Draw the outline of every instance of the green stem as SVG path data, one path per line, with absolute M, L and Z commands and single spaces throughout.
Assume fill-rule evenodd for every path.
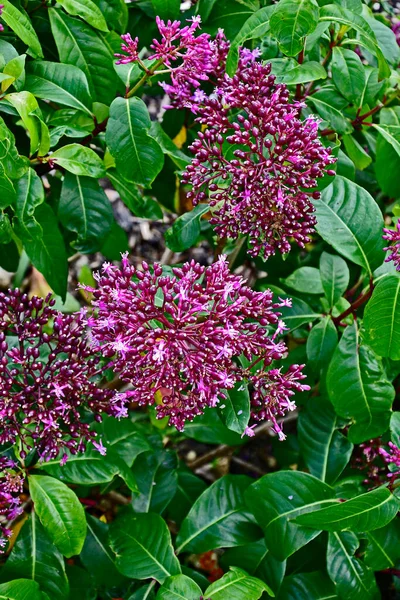
M 149 78 L 153 76 L 156 70 L 163 64 L 163 60 L 159 60 L 149 69 L 147 70 L 141 78 L 134 86 L 126 95 L 125 97 L 128 98 L 132 97 L 135 93 Z

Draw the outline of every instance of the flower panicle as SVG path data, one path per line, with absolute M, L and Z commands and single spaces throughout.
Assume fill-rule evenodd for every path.
M 395 267 L 397 271 L 400 271 L 400 218 L 397 222 L 395 229 L 383 228 L 383 239 L 391 243 L 390 245 L 382 249 L 390 254 L 385 258 L 385 262 L 393 262 Z

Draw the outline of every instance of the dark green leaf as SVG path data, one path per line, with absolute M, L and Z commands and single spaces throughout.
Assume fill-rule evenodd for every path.
M 138 431 L 137 425 L 128 418 L 118 419 L 111 417 L 104 417 L 101 426 L 100 424 L 101 438 L 108 449 L 109 448 L 130 466 L 131 466 L 138 455 L 151 449 L 150 445 L 146 438 Z
M 1 18 L 15 33 L 24 43 L 28 45 L 30 54 L 35 57 L 43 57 L 42 49 L 39 40 L 30 20 L 25 11 L 18 10 L 10 0 L 5 0 L 1 3 L 4 5 Z
M 198 600 L 202 594 L 201 588 L 191 579 L 185 575 L 176 575 L 167 578 L 159 590 L 157 594 L 156 600 Z
M 255 525 L 251 516 L 244 505 L 244 492 L 248 488 L 250 481 L 247 477 L 227 475 L 218 480 L 205 490 L 195 502 L 188 515 L 183 522 L 177 538 L 177 554 L 183 551 L 200 553 L 219 547 L 228 547 L 245 544 L 261 538 L 259 528 Z
M 400 181 L 397 175 L 400 168 L 400 158 L 397 144 L 392 142 L 400 141 L 400 136 L 396 135 L 395 139 L 391 139 L 390 135 L 385 137 L 380 133 L 378 133 L 376 148 L 376 158 L 374 166 L 376 175 L 378 182 L 384 193 L 391 197 L 398 197 L 400 194 Z M 400 126 L 400 107 L 395 106 L 391 108 L 385 108 L 380 111 L 380 123 L 381 127 L 387 126 Z
M 327 78 L 327 73 L 324 67 L 319 63 L 314 61 L 310 61 L 305 63 L 297 65 L 292 69 L 286 71 L 282 76 L 278 77 L 278 80 L 288 85 L 307 83 Z
M 365 268 L 370 273 L 381 264 L 383 243 L 382 236 L 383 221 L 381 212 L 377 204 L 367 191 L 353 182 L 341 176 L 335 176 L 333 183 L 323 190 L 321 199 L 315 202 L 318 233 L 341 254 L 353 262 Z
M 200 225 L 201 217 L 209 211 L 209 204 L 198 204 L 189 212 L 185 213 L 176 219 L 172 227 L 165 232 L 165 242 L 168 248 L 175 252 L 180 252 L 193 246 L 197 241 L 199 237 L 201 229 Z
M 177 490 L 177 476 L 176 472 L 177 464 L 177 458 L 175 453 L 165 450 L 157 450 L 157 449 L 140 454 L 134 464 L 132 470 L 140 493 L 131 501 L 135 512 L 156 512 L 161 513 L 168 505 L 172 500 Z
M 264 582 L 257 578 L 251 576 L 241 569 L 237 567 L 231 567 L 230 571 L 217 581 L 211 584 L 205 591 L 205 597 L 209 597 L 215 600 L 225 600 L 229 597 L 229 600 L 258 600 L 265 591 L 271 596 L 274 596 L 273 592 Z
M 334 600 L 338 598 L 334 585 L 325 573 L 321 572 L 313 572 L 309 573 L 304 573 L 293 575 L 284 579 L 282 586 L 279 592 L 279 600 Z
M 334 502 L 334 489 L 309 474 L 291 471 L 281 471 L 266 475 L 250 486 L 246 492 L 246 503 L 254 514 L 259 524 L 263 527 L 267 546 L 273 556 L 280 560 L 284 560 L 300 548 L 316 537 L 320 533 L 299 525 L 293 520 L 298 516 Z
M 330 89 L 323 88 L 309 97 L 309 102 L 311 102 L 318 113 L 323 119 L 327 121 L 338 134 L 352 133 L 353 128 L 350 122 L 343 114 L 342 106 L 340 106 L 341 102 Z M 338 106 L 334 104 L 339 100 Z M 347 104 L 346 100 L 344 103 Z
M 336 46 L 332 50 L 332 61 L 331 65 L 332 71 L 332 77 L 336 87 L 345 98 L 350 102 L 354 104 L 359 100 L 363 92 L 365 83 L 365 76 L 364 67 L 358 55 L 354 51 Z
M 357 169 L 359 170 L 363 170 L 369 166 L 372 162 L 372 158 L 352 135 L 344 135 L 343 138 L 343 142 L 347 153 Z
M 92 0 L 59 0 L 58 3 L 71 15 L 80 17 L 95 28 L 104 32 L 108 32 L 107 24 L 101 11 Z
M 0 600 L 44 600 L 38 585 L 35 581 L 24 579 L 16 579 L 16 580 L 6 583 L 0 585 Z
M 63 483 L 51 477 L 38 475 L 33 475 L 28 477 L 31 496 L 34 503 L 35 510 L 44 528 L 54 544 L 63 555 L 69 558 L 80 553 L 86 536 L 86 521 L 83 508 L 75 493 Z
M 117 170 L 127 179 L 148 188 L 163 167 L 163 153 L 159 145 L 149 134 L 151 124 L 148 110 L 143 101 L 135 97 L 131 98 L 116 98 L 110 108 L 110 117 L 107 125 L 106 136 L 106 141 L 112 155 L 116 161 Z
M 113 219 L 113 213 L 109 199 L 97 181 L 90 177 L 81 177 L 67 172 L 64 177 L 58 209 L 58 216 L 61 222 L 68 230 L 76 232 L 77 238 L 72 246 L 83 253 L 96 252 L 101 248 L 102 244 L 111 230 Z
M 75 175 L 92 177 L 97 178 L 103 177 L 105 174 L 104 164 L 98 155 L 91 149 L 79 144 L 70 144 L 62 147 L 55 151 L 51 156 L 51 160 Z
M 326 370 L 338 342 L 338 336 L 336 328 L 329 316 L 328 316 L 323 319 L 315 326 L 312 329 L 307 340 L 306 350 L 309 363 L 316 373 L 319 373 L 322 368 Z
M 182 170 L 191 162 L 191 158 L 179 149 L 171 139 L 165 132 L 159 122 L 153 121 L 151 124 L 150 132 L 149 133 L 151 137 L 157 141 L 164 153 L 168 155 L 177 167 Z
M 350 275 L 348 267 L 345 261 L 341 257 L 324 252 L 320 256 L 320 275 L 324 292 L 329 304 L 329 307 L 332 308 L 344 293 L 347 289 L 349 281 Z
M 2 118 L 0 116 L 0 164 L 4 169 L 10 179 L 18 179 L 26 172 L 29 166 L 29 161 L 26 157 L 25 159 L 19 156 L 15 143 L 15 139 L 13 134 L 6 126 Z
M 368 545 L 365 554 L 365 563 L 376 572 L 387 568 L 394 567 L 399 557 L 400 539 L 400 523 L 398 519 L 394 519 L 384 527 L 367 533 Z
M 16 189 L 16 208 L 15 212 L 18 220 L 17 227 L 17 233 L 24 241 L 41 238 L 43 233 L 42 228 L 35 218 L 35 213 L 36 207 L 43 203 L 45 198 L 43 185 L 41 180 L 31 167 L 24 176 L 17 180 L 15 185 Z
M 140 193 L 136 184 L 125 179 L 115 168 L 110 168 L 106 173 L 113 186 L 120 196 L 123 202 L 133 214 L 142 218 L 155 219 L 161 219 L 163 215 L 162 210 L 158 203 L 151 198 L 144 196 Z
M 180 11 L 180 0 L 151 0 L 152 6 L 153 4 L 155 14 L 159 16 L 161 19 L 166 20 L 170 19 L 171 20 L 179 19 Z
M 61 554 L 56 548 L 40 523 L 33 510 L 30 517 L 24 524 L 5 566 L 1 569 L 1 579 L 7 581 L 23 577 L 37 582 L 41 590 L 47 593 L 52 600 L 63 600 L 68 597 L 69 589 L 68 580 L 65 571 L 64 560 Z
M 250 417 L 250 400 L 248 388 L 242 381 L 240 384 L 236 384 L 234 388 L 226 391 L 226 397 L 219 406 L 219 412 L 221 419 L 229 429 L 241 435 L 243 435 L 248 425 Z
M 323 294 L 323 289 L 319 270 L 314 267 L 301 267 L 286 278 L 281 280 L 285 285 L 299 292 L 307 294 Z
M 250 16 L 244 24 L 231 43 L 227 59 L 226 69 L 228 74 L 232 76 L 236 69 L 238 58 L 238 53 L 239 47 L 243 46 L 244 42 L 249 39 L 253 39 L 262 37 L 269 31 L 270 25 L 269 20 L 274 8 L 273 6 L 268 6 L 260 9 Z
M 360 344 L 359 335 L 356 323 L 351 326 L 347 327 L 331 361 L 327 376 L 327 388 L 329 396 L 337 414 L 345 418 L 350 418 L 354 421 L 349 430 L 349 440 L 355 443 L 359 443 L 382 434 L 389 426 L 390 411 L 394 396 L 394 388 L 386 378 L 382 367 L 376 357 L 368 347 Z
M 210 444 L 221 443 L 236 446 L 243 444 L 245 441 L 240 435 L 228 429 L 221 420 L 218 414 L 218 412 L 212 409 L 206 409 L 205 413 L 196 418 L 193 422 L 188 422 L 185 426 L 184 433 L 186 437 L 194 439 L 197 441 Z
M 176 494 L 168 506 L 168 516 L 179 525 L 187 515 L 195 501 L 206 488 L 206 485 L 204 481 L 192 473 L 189 469 L 187 470 L 179 469 L 177 473 L 178 478 Z
M 180 574 L 181 570 L 178 560 L 174 554 L 169 531 L 165 522 L 159 515 L 149 513 L 147 514 L 128 514 L 114 521 L 110 528 L 110 540 L 111 546 L 116 555 L 116 566 L 122 574 L 135 579 L 146 579 L 151 577 L 162 584 L 168 576 Z
M 318 22 L 319 11 L 317 3 L 311 0 L 280 0 L 271 16 L 270 21 L 271 34 L 277 39 L 282 52 L 288 56 L 296 56 L 303 49 L 304 43 L 304 38 L 315 30 Z
M 376 287 L 371 298 L 366 307 L 364 323 L 366 334 L 366 341 L 379 356 L 388 357 L 394 360 L 400 360 L 400 278 L 394 275 L 389 275 L 381 280 Z
M 113 29 L 120 33 L 124 33 L 127 31 L 128 19 L 128 9 L 125 0 L 94 0 L 99 7 L 105 18 L 107 24 L 110 29 Z

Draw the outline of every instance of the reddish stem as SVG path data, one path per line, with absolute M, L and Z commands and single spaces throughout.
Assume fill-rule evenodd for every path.
M 342 313 L 337 317 L 332 318 L 333 321 L 338 327 L 345 318 L 351 314 L 355 314 L 358 308 L 367 302 L 371 296 L 374 288 L 373 280 L 371 277 L 370 281 L 369 288 L 365 293 L 360 294 L 356 300 Z

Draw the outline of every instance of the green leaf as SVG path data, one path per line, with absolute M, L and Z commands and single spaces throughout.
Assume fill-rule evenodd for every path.
M 343 115 L 343 110 L 334 104 L 336 98 L 330 89 L 323 88 L 307 98 L 313 104 L 319 115 L 330 124 L 335 131 L 339 134 L 352 133 L 353 128 L 348 118 Z
M 93 100 L 109 105 L 115 97 L 119 84 L 118 77 L 113 67 L 114 61 L 113 50 L 102 35 L 80 20 L 69 16 L 58 9 L 50 8 L 49 12 L 51 28 L 59 54 L 60 62 L 73 65 L 81 69 L 86 76 L 90 91 Z
M 71 16 L 77 16 L 81 18 L 91 25 L 91 26 L 104 32 L 109 32 L 107 24 L 101 11 L 95 3 L 91 0 L 58 0 L 58 2 Z
M 166 20 L 170 19 L 171 20 L 179 19 L 180 11 L 180 0 L 151 0 L 154 10 L 155 14 L 159 16 L 161 19 Z
M 382 367 L 376 357 L 368 347 L 360 344 L 359 335 L 356 323 L 351 326 L 347 327 L 331 361 L 327 376 L 327 387 L 329 398 L 333 405 L 337 414 L 345 418 L 352 418 L 353 422 L 349 430 L 349 441 L 356 443 L 360 443 L 366 440 L 379 436 L 388 428 L 390 417 L 390 411 L 394 396 L 394 389 L 391 383 L 387 380 Z
M 33 61 L 28 64 L 25 88 L 35 96 L 42 99 L 52 101 L 59 104 L 71 107 L 76 108 L 92 115 L 91 108 L 92 102 L 86 77 L 82 70 L 73 65 L 43 61 Z
M 270 17 L 274 9 L 274 6 L 268 6 L 260 9 L 250 16 L 245 22 L 231 43 L 227 58 L 226 69 L 228 75 L 232 76 L 236 70 L 238 59 L 238 53 L 239 47 L 243 46 L 244 42 L 249 39 L 261 38 L 263 36 L 270 30 Z
M 109 547 L 108 540 L 109 525 L 92 516 L 87 513 L 87 534 L 83 548 L 80 556 L 80 560 L 89 573 L 93 576 L 99 586 L 109 587 L 118 585 L 124 581 L 124 577 L 120 574 L 115 565 L 115 556 Z
M 16 191 L 12 182 L 5 173 L 0 173 L 0 209 L 4 209 L 11 205 L 16 203 Z
M 372 161 L 371 157 L 357 141 L 352 135 L 346 135 L 342 138 L 347 153 L 357 169 L 359 170 L 363 170 L 369 166 Z
M 336 584 L 336 588 L 340 598 L 344 600 L 372 600 L 376 598 L 378 594 L 378 590 L 373 572 L 361 561 L 354 557 L 354 555 L 360 543 L 354 533 L 350 532 L 330 533 L 327 554 L 327 570 L 332 581 Z
M 219 406 L 218 409 L 221 419 L 229 429 L 243 435 L 248 424 L 250 417 L 250 398 L 248 389 L 246 385 L 242 383 L 234 385 L 235 387 L 226 391 L 226 397 Z
M 188 515 L 183 522 L 177 538 L 177 554 L 183 551 L 200 553 L 216 548 L 240 545 L 260 539 L 260 533 L 251 516 L 244 505 L 244 492 L 248 488 L 250 481 L 247 477 L 227 475 L 218 480 L 202 493 L 193 505 Z
M 142 453 L 135 461 L 132 471 L 138 486 L 139 492 L 138 496 L 131 501 L 135 512 L 156 512 L 161 513 L 168 505 L 172 501 L 177 489 L 177 458 L 175 453 L 162 449 L 156 449 Z
M 285 72 L 282 76 L 278 77 L 279 81 L 287 85 L 302 84 L 328 78 L 327 77 L 327 73 L 324 67 L 319 63 L 315 61 L 311 61 L 297 65 L 292 69 Z
M 399 157 L 400 157 L 400 126 L 396 125 L 383 125 L 373 124 L 372 126 L 381 134 L 384 139 L 388 142 Z
M 295 271 L 285 279 L 281 280 L 285 285 L 299 292 L 307 294 L 322 294 L 323 291 L 320 274 L 318 269 L 313 267 L 301 267 Z
M 18 220 L 17 227 L 17 235 L 24 241 L 37 239 L 42 237 L 43 233 L 43 229 L 35 218 L 35 212 L 37 207 L 43 203 L 45 198 L 43 185 L 41 179 L 31 167 L 25 175 L 16 181 L 15 187 L 16 189 L 16 204 L 15 213 Z
M 130 468 L 137 456 L 143 452 L 151 450 L 150 444 L 144 436 L 139 432 L 136 424 L 128 418 L 119 419 L 109 416 L 104 416 L 102 422 L 99 426 L 100 435 L 106 447 L 112 450 L 113 453 L 118 455 Z
M 251 576 L 241 569 L 237 567 L 231 567 L 230 571 L 217 581 L 211 584 L 204 593 L 205 597 L 209 597 L 215 600 L 225 600 L 229 597 L 229 600 L 258 600 L 265 591 L 271 596 L 275 596 L 273 592 L 264 582 L 257 578 Z
M 178 575 L 167 578 L 158 591 L 156 600 L 198 600 L 202 594 L 201 588 L 191 579 L 185 575 Z
M 246 503 L 255 515 L 257 521 L 263 528 L 267 546 L 273 556 L 280 560 L 284 560 L 317 536 L 319 532 L 311 530 L 300 525 L 293 520 L 298 516 L 334 502 L 334 490 L 329 486 L 311 475 L 305 473 L 292 471 L 278 471 L 264 476 L 250 486 L 246 492 Z
M 399 503 L 393 494 L 385 487 L 380 487 L 369 492 L 333 506 L 320 509 L 306 515 L 302 515 L 296 518 L 296 522 L 302 525 L 315 529 L 320 529 L 328 531 L 338 531 L 351 530 L 356 532 L 371 531 L 385 526 L 394 518 L 399 509 Z
M 368 545 L 365 552 L 365 563 L 375 571 L 380 571 L 395 566 L 399 556 L 400 538 L 400 523 L 398 519 L 395 519 L 383 527 L 367 533 Z
M 1 18 L 29 48 L 29 53 L 34 57 L 43 58 L 43 52 L 39 40 L 30 20 L 25 11 L 21 11 L 16 8 L 10 0 L 5 0 L 1 3 L 5 6 L 3 7 Z
M 162 151 L 159 145 L 149 134 L 151 123 L 147 107 L 139 98 L 134 97 L 130 98 L 116 98 L 110 106 L 110 115 L 106 131 L 106 142 L 112 155 L 115 159 L 118 171 L 127 179 L 145 187 L 149 187 L 162 168 L 164 160 Z
M 291 331 L 306 323 L 311 323 L 323 315 L 315 312 L 307 303 L 300 299 L 287 294 L 274 286 L 268 286 L 274 293 L 275 297 L 279 297 L 284 299 L 291 298 L 291 306 L 285 306 L 280 309 L 282 317 L 290 332 Z
M 210 408 L 211 409 L 206 409 L 205 413 L 196 418 L 193 422 L 186 423 L 184 433 L 186 437 L 191 438 L 203 443 L 215 444 L 216 440 L 221 443 L 233 446 L 237 446 L 245 443 L 245 440 L 238 434 L 228 429 L 221 420 L 218 414 L 218 412 Z
M 377 57 L 378 61 L 380 78 L 390 77 L 390 68 L 384 55 L 378 44 L 375 34 L 367 21 L 361 16 L 345 8 L 335 4 L 330 4 L 321 8 L 320 13 L 320 22 L 335 22 L 356 30 L 360 35 L 360 39 L 356 42 L 364 46 Z
M 365 337 L 366 341 L 379 356 L 388 357 L 394 360 L 400 360 L 400 278 L 395 275 L 389 275 L 378 282 L 366 307 L 364 317 Z
M 353 449 L 353 444 L 339 431 L 340 423 L 329 401 L 316 397 L 308 400 L 305 409 L 299 414 L 298 435 L 301 452 L 307 467 L 312 475 L 330 484 L 334 483 L 349 462 Z
M 177 167 L 182 170 L 191 162 L 191 158 L 179 149 L 171 139 L 165 132 L 162 128 L 161 124 L 155 120 L 151 124 L 149 135 L 157 141 L 164 153 L 168 155 Z
M 41 119 L 42 116 L 36 99 L 30 92 L 25 91 L 8 94 L 4 97 L 17 111 L 23 123 L 29 134 L 30 142 L 30 156 L 37 152 L 39 156 L 44 156 L 48 151 L 50 147 L 50 140 L 47 126 Z
M 165 242 L 168 248 L 175 252 L 180 252 L 189 248 L 196 244 L 200 235 L 201 229 L 200 223 L 202 215 L 206 214 L 210 210 L 208 204 L 198 204 L 189 212 L 185 213 L 176 219 L 172 227 L 165 232 Z
M 331 61 L 332 77 L 335 85 L 341 94 L 351 103 L 356 104 L 363 92 L 365 83 L 365 74 L 364 67 L 358 55 L 352 50 L 347 49 L 335 46 L 332 51 L 332 63 Z
M 272 14 L 270 20 L 271 33 L 277 40 L 282 52 L 288 56 L 296 56 L 303 49 L 304 43 L 304 38 L 315 30 L 318 22 L 319 10 L 317 3 L 311 0 L 280 0 Z
M 133 214 L 142 218 L 147 218 L 151 219 L 162 218 L 162 211 L 158 203 L 151 198 L 144 196 L 140 193 L 136 184 L 125 179 L 115 168 L 112 168 L 107 170 L 106 174 L 113 186 L 120 196 L 122 201 L 129 209 Z
M 177 473 L 178 477 L 176 494 L 168 506 L 168 516 L 176 523 L 180 526 L 183 520 L 187 515 L 195 501 L 206 488 L 206 485 L 204 481 L 192 473 L 190 470 L 178 469 Z
M 389 64 L 396 68 L 399 62 L 400 56 L 400 50 L 394 32 L 390 27 L 390 24 L 386 21 L 383 23 L 372 15 L 366 19 L 374 33 L 378 44 L 382 51 L 382 52 Z
M 35 211 L 35 217 L 43 231 L 42 237 L 32 240 L 24 239 L 24 244 L 26 252 L 33 264 L 44 276 L 48 283 L 55 293 L 65 300 L 67 287 L 68 269 L 67 257 L 63 238 L 60 232 L 56 218 L 51 208 L 47 205 L 43 204 Z
M 308 337 L 306 346 L 307 356 L 310 365 L 318 375 L 322 369 L 326 369 L 329 363 L 338 342 L 338 336 L 336 328 L 329 316 L 322 319 L 317 325 L 313 327 Z
M 54 162 L 75 175 L 85 176 L 97 178 L 103 177 L 105 173 L 104 165 L 100 157 L 91 149 L 79 144 L 70 144 L 62 147 L 51 154 L 51 161 Z
M 75 493 L 60 481 L 51 477 L 38 475 L 33 475 L 28 477 L 31 496 L 34 503 L 35 510 L 45 530 L 59 551 L 68 558 L 81 553 L 86 534 L 86 521 L 83 508 Z
M 107 24 L 109 28 L 114 30 L 121 34 L 127 32 L 128 20 L 128 9 L 125 0 L 94 0 L 100 9 L 105 18 Z
M 336 594 L 335 588 L 332 582 L 324 572 L 311 572 L 292 575 L 285 578 L 279 592 L 279 600 L 333 600 L 339 598 Z
M 26 56 L 27 55 L 23 54 L 12 59 L 6 64 L 3 70 L 3 75 L 6 74 L 11 76 L 8 79 L 4 79 L 1 84 L 1 88 L 2 92 L 6 91 L 12 84 L 18 92 L 26 87 L 25 82 L 25 66 Z
M 169 575 L 178 575 L 181 571 L 179 562 L 174 554 L 169 531 L 165 522 L 159 515 L 149 513 L 147 514 L 128 514 L 112 523 L 110 530 L 110 543 L 113 550 L 116 554 L 116 566 L 120 572 L 130 578 L 141 579 L 153 578 L 162 584 Z
M 16 580 L 6 583 L 0 585 L 0 600 L 44 600 L 38 585 L 35 581 L 24 579 L 16 579 Z
M 68 597 L 69 586 L 66 574 L 63 556 L 55 547 L 40 523 L 33 510 L 30 517 L 24 524 L 8 559 L 1 571 L 1 579 L 8 581 L 20 578 L 31 579 L 37 583 L 42 591 L 47 593 L 52 600 L 63 600 Z
M 69 230 L 77 233 L 77 240 L 72 244 L 79 252 L 88 253 L 99 251 L 107 236 L 110 232 L 113 221 L 113 213 L 109 199 L 97 181 L 90 177 L 80 177 L 67 172 L 63 181 L 58 209 L 58 216 L 62 224 Z
M 398 133 L 398 129 L 390 129 L 385 138 L 379 131 L 376 144 L 376 158 L 374 166 L 376 175 L 378 182 L 384 193 L 391 197 L 398 197 L 400 194 L 400 181 L 396 174 L 400 168 L 400 158 L 397 144 L 400 140 Z M 395 107 L 391 108 L 383 108 L 380 112 L 380 124 L 382 128 L 386 126 L 400 126 L 400 107 Z
M 390 421 L 390 425 L 391 441 L 397 445 L 398 446 L 400 446 L 400 412 L 394 412 L 391 417 Z
M 350 275 L 348 267 L 345 261 L 341 257 L 324 252 L 320 256 L 320 275 L 323 289 L 330 308 L 334 306 L 342 296 L 347 289 L 349 283 Z
M 7 174 L 10 179 L 17 179 L 23 176 L 23 175 L 27 170 L 29 166 L 29 160 L 19 156 L 15 143 L 15 139 L 13 134 L 6 126 L 3 119 L 0 116 L 0 164 Z
M 383 245 L 382 234 L 383 220 L 381 212 L 377 204 L 367 191 L 353 182 L 341 176 L 335 176 L 333 183 L 323 190 L 321 199 L 315 202 L 317 224 L 316 229 L 323 239 L 335 248 L 335 250 L 353 262 L 365 268 L 369 274 L 382 263 L 382 253 Z

